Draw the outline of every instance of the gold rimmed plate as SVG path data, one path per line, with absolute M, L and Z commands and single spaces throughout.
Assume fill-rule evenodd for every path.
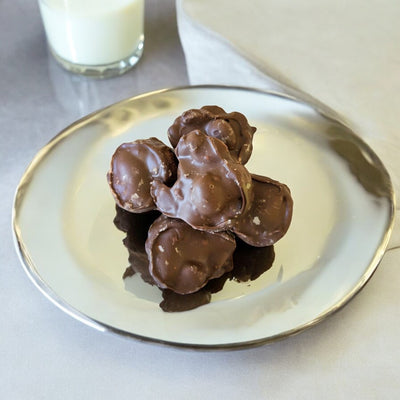
M 248 347 L 271 342 L 292 335 L 312 326 L 342 307 L 361 290 L 375 270 L 384 253 L 393 226 L 394 210 L 394 195 L 390 178 L 383 164 L 369 147 L 344 124 L 328 116 L 323 107 L 312 104 L 300 97 L 243 88 L 216 86 L 198 86 L 162 90 L 127 99 L 83 118 L 63 130 L 38 153 L 26 171 L 17 189 L 13 212 L 13 226 L 16 248 L 27 274 L 44 295 L 65 312 L 94 328 L 148 341 L 182 347 L 205 349 L 228 349 Z M 116 209 L 105 178 L 111 157 L 117 146 L 123 142 L 155 136 L 168 143 L 166 131 L 176 117 L 189 108 L 197 108 L 209 104 L 219 105 L 229 111 L 241 111 L 257 129 L 254 139 L 254 150 L 247 167 L 252 173 L 269 176 L 290 186 L 294 201 L 293 221 L 287 235 L 275 245 L 275 259 L 272 268 L 253 281 L 241 283 L 228 280 L 223 290 L 213 295 L 211 303 L 193 310 L 179 313 L 165 313 L 160 308 L 161 294 L 159 290 L 140 281 L 139 277 L 121 279 L 129 258 L 122 242 L 123 234 L 112 225 Z

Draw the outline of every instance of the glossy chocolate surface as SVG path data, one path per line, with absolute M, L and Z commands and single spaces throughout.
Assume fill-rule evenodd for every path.
M 293 201 L 289 190 L 287 186 L 279 182 L 266 177 L 252 174 L 252 181 L 254 198 L 250 209 L 242 216 L 236 220 L 231 230 L 245 242 L 253 246 L 263 247 L 272 245 L 282 237 L 288 230 L 292 217 Z
M 110 188 L 117 204 L 128 211 L 140 213 L 155 209 L 155 205 L 150 193 L 150 185 L 155 180 L 159 181 L 168 185 L 175 181 L 177 168 L 175 155 L 171 148 L 167 146 L 157 138 L 149 138 L 151 139 L 138 140 L 120 145 L 115 152 L 112 158 L 110 171 L 107 176 Z
M 129 253 L 129 265 L 124 274 L 124 279 L 138 272 L 144 281 L 163 290 L 163 300 L 159 306 L 165 311 L 185 311 L 210 302 L 212 294 L 222 289 L 227 279 L 233 279 L 242 282 L 255 279 L 272 265 L 274 258 L 273 244 L 285 234 L 291 222 L 293 203 L 290 192 L 286 185 L 264 176 L 252 175 L 243 165 L 251 155 L 251 140 L 255 129 L 249 126 L 245 117 L 239 113 L 226 114 L 224 110 L 216 106 L 206 106 L 199 110 L 190 110 L 178 117 L 168 133 L 174 150 L 154 138 L 122 144 L 116 151 L 112 159 L 108 180 L 117 204 L 117 214 L 114 220 L 115 225 L 127 234 L 123 241 Z M 248 133 L 244 139 L 243 130 Z
M 179 294 L 187 294 L 196 292 L 204 286 L 211 279 L 216 278 L 233 269 L 232 255 L 236 245 L 234 236 L 227 232 L 212 233 L 196 230 L 191 227 L 183 221 L 161 215 L 150 227 L 145 246 L 149 261 L 149 272 L 160 288 L 169 289 Z
M 250 206 L 253 197 L 251 175 L 244 166 L 232 158 L 226 145 L 218 139 L 208 136 L 200 131 L 193 131 L 181 137 L 175 151 L 179 162 L 177 180 L 173 186 L 169 187 L 159 181 L 154 181 L 151 188 L 153 197 L 158 209 L 165 215 L 183 220 L 196 229 L 211 231 L 218 231 L 227 230 L 232 224 L 234 219 L 245 213 Z
M 176 147 L 181 137 L 194 130 L 199 130 L 208 135 L 222 140 L 227 146 L 233 157 L 244 165 L 249 159 L 252 152 L 252 141 L 256 128 L 249 125 L 245 116 L 238 112 L 226 113 L 221 107 L 215 106 L 205 106 L 199 109 L 191 109 L 185 112 L 175 120 L 173 124 L 168 130 L 168 134 L 172 147 Z

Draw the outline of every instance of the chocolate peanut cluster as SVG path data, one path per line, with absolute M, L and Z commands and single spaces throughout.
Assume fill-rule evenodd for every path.
M 140 258 L 146 259 L 140 273 L 145 280 L 178 296 L 197 293 L 210 282 L 233 270 L 234 253 L 238 243 L 243 241 L 246 246 L 260 248 L 271 246 L 287 232 L 291 221 L 293 204 L 290 192 L 287 186 L 267 177 L 251 174 L 244 165 L 249 160 L 252 150 L 252 139 L 256 129 L 250 126 L 245 116 L 239 112 L 226 113 L 222 108 L 215 106 L 206 106 L 199 109 L 188 110 L 178 117 L 168 131 L 171 148 L 155 138 L 139 140 L 119 146 L 112 157 L 110 170 L 106 176 L 118 208 L 134 214 L 152 213 L 154 222 L 146 229 L 146 242 L 139 252 Z M 119 222 L 124 231 L 123 222 Z M 132 255 L 131 246 L 127 245 Z
M 227 113 L 221 108 L 217 106 L 205 106 L 200 109 L 191 109 L 185 112 L 180 116 L 176 118 L 173 124 L 168 130 L 168 136 L 171 144 L 175 149 L 181 137 L 194 130 L 199 130 L 211 137 L 219 139 L 226 144 L 227 148 L 235 159 L 242 164 L 246 164 L 250 157 L 252 152 L 252 141 L 256 128 L 249 125 L 245 116 L 238 112 Z

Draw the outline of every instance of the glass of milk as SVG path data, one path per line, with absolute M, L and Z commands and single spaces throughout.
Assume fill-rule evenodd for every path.
M 125 72 L 136 64 L 142 55 L 144 39 L 144 0 L 39 0 L 39 5 L 50 50 L 58 62 L 69 71 L 89 76 L 103 78 L 119 75 Z

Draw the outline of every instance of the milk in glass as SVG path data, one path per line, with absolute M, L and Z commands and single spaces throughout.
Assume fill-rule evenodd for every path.
M 137 62 L 141 55 L 143 44 L 144 18 L 144 0 L 39 0 L 40 9 L 49 45 L 56 59 L 69 69 L 67 64 L 73 64 L 71 68 L 88 66 L 93 71 L 98 67 L 104 71 L 107 66 L 111 68 L 130 67 Z

